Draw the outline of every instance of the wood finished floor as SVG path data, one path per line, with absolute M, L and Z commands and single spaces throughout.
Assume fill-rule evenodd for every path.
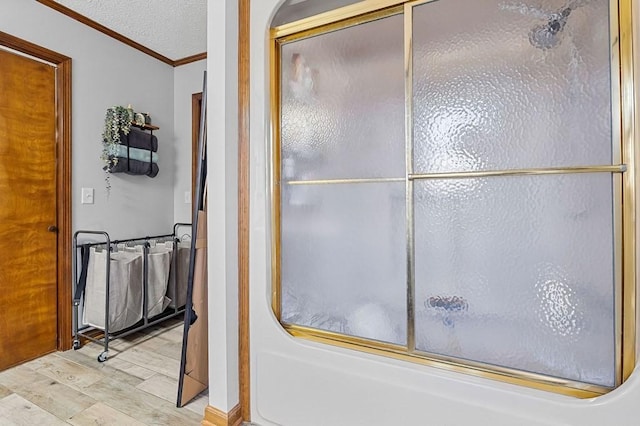
M 102 351 L 102 347 L 94 343 L 89 343 L 78 350 L 54 353 L 0 373 L 0 426 L 21 425 L 119 425 L 200 425 L 208 399 L 206 391 L 184 408 L 175 408 L 182 339 L 182 320 L 170 319 L 162 324 L 113 342 L 109 351 L 110 359 L 103 363 L 98 363 L 96 358 Z

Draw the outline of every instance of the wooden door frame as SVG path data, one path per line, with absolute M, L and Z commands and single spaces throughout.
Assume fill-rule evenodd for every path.
M 61 351 L 70 349 L 72 345 L 72 261 L 71 232 L 72 228 L 71 167 L 71 58 L 0 31 L 0 45 L 13 50 L 50 63 L 57 67 L 55 75 L 56 83 L 56 186 L 57 246 L 57 349 Z
M 238 124 L 238 266 L 239 340 L 239 401 L 241 417 L 244 421 L 251 421 L 250 374 L 250 306 L 249 293 L 250 289 L 249 274 L 250 259 L 249 252 L 250 232 L 249 228 L 250 216 L 250 112 L 250 0 L 238 0 Z

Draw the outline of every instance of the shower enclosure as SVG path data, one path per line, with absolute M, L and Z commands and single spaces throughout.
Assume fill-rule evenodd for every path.
M 532 0 L 526 3 L 506 0 L 390 2 L 379 10 L 360 3 L 318 16 L 315 27 L 306 20 L 273 28 L 272 79 L 273 310 L 289 333 L 406 359 L 582 397 L 602 394 L 621 383 L 634 360 L 624 359 L 623 333 L 634 338 L 622 314 L 631 315 L 635 288 L 633 273 L 635 252 L 632 235 L 623 240 L 633 208 L 624 211 L 622 201 L 633 191 L 632 157 L 619 128 L 624 124 L 621 96 L 618 2 L 603 0 Z

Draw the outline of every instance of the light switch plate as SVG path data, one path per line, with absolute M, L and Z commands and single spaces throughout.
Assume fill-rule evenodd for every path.
M 191 191 L 185 191 L 184 196 L 184 203 L 186 204 L 190 204 L 192 201 Z
M 82 188 L 82 196 L 81 203 L 84 204 L 93 204 L 94 202 L 94 188 Z

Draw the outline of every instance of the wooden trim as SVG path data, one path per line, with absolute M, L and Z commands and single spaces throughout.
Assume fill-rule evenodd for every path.
M 53 0 L 35 0 L 40 3 L 53 9 L 94 29 L 127 45 L 133 48 L 151 56 L 171 66 L 175 66 L 173 60 L 129 38 L 110 29 L 105 26 L 82 15 L 60 4 Z
M 136 124 L 135 122 L 131 122 L 131 126 L 141 129 L 146 130 L 150 130 L 155 131 L 153 130 L 158 130 L 161 129 L 157 126 L 149 124 Z
M 202 92 L 198 93 L 192 94 L 192 144 L 191 148 L 192 156 L 192 164 L 191 171 L 192 169 L 191 189 L 192 201 L 195 200 L 195 193 L 197 172 L 198 156 L 198 145 L 200 126 L 200 122 L 202 106 Z
M 205 409 L 204 418 L 201 423 L 202 426 L 240 426 L 243 421 L 241 414 L 240 405 L 236 405 L 228 414 L 209 405 Z
M 57 329 L 57 349 L 61 351 L 70 349 L 72 345 L 72 269 L 71 263 L 72 255 L 71 241 L 72 237 L 72 212 L 71 179 L 72 174 L 71 163 L 72 155 L 71 132 L 71 76 L 71 58 L 0 31 L 0 44 L 9 48 L 40 59 L 53 64 L 57 66 L 56 77 L 57 116 L 56 149 L 57 162 L 56 171 L 57 223 L 58 230 L 57 243 L 57 289 L 58 297 L 57 316 L 58 320 Z
M 66 61 L 71 61 L 71 58 L 27 41 L 13 36 L 9 34 L 0 31 L 0 44 L 9 48 L 32 56 L 53 64 L 58 65 Z
M 57 209 L 59 233 L 58 238 L 58 350 L 63 351 L 71 349 L 72 345 L 72 246 L 72 196 L 71 192 L 72 160 L 71 127 L 72 123 L 72 83 L 71 59 L 70 58 L 58 64 L 57 84 L 58 112 L 57 185 Z
M 250 190 L 249 186 L 250 168 L 249 152 L 250 144 L 250 11 L 250 0 L 238 0 L 239 4 L 238 65 L 238 269 L 239 305 L 239 393 L 241 417 L 245 421 L 250 421 L 251 417 L 250 382 L 250 360 L 249 271 L 249 228 Z
M 173 66 L 175 67 L 184 65 L 202 60 L 207 58 L 207 52 L 203 52 L 198 54 L 197 54 L 173 61 Z

